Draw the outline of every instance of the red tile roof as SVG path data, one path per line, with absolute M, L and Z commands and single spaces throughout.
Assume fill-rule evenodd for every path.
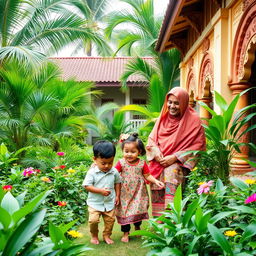
M 116 58 L 109 57 L 103 58 L 105 57 L 56 57 L 52 58 L 49 58 L 56 62 L 63 72 L 63 79 L 74 78 L 78 81 L 92 81 L 105 86 L 110 83 L 117 83 L 119 84 L 121 76 L 125 69 L 125 65 L 133 58 L 131 57 L 114 57 Z M 145 78 L 138 75 L 131 75 L 127 82 L 137 83 L 138 82 L 145 82 Z M 153 62 L 151 57 L 144 57 L 143 59 L 149 62 Z

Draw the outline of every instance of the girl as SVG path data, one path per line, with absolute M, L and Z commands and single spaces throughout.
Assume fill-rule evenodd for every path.
M 116 212 L 117 221 L 121 226 L 121 231 L 124 232 L 121 242 L 129 242 L 129 232 L 131 227 L 130 225 L 132 222 L 135 226 L 135 230 L 139 230 L 142 220 L 148 219 L 148 211 L 149 199 L 145 182 L 144 178 L 149 181 L 163 189 L 164 183 L 156 179 L 151 175 L 149 174 L 149 170 L 147 165 L 145 161 L 140 159 L 138 155 L 143 155 L 146 153 L 144 145 L 142 141 L 138 138 L 138 134 L 134 133 L 122 142 L 121 146 L 123 153 L 123 158 L 119 160 L 115 167 L 120 172 L 122 179 L 120 199 L 120 203 L 117 207 Z

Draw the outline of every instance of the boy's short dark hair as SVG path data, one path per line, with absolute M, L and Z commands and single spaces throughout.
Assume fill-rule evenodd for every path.
M 113 143 L 103 140 L 99 140 L 101 141 L 98 141 L 94 144 L 93 149 L 94 157 L 98 157 L 107 159 L 108 158 L 114 157 L 116 153 L 116 149 Z

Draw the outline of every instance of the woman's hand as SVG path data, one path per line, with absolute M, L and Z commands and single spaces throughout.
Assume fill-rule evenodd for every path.
M 171 165 L 177 161 L 177 157 L 174 155 L 170 155 L 163 157 L 159 162 L 163 167 L 167 167 Z

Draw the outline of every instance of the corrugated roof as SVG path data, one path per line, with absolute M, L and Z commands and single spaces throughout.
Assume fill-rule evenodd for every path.
M 75 78 L 78 82 L 85 81 L 92 81 L 98 83 L 103 83 L 120 82 L 120 78 L 125 69 L 125 65 L 133 58 L 131 57 L 116 57 L 114 58 L 110 57 L 104 58 L 106 57 L 56 57 L 52 58 L 49 58 L 56 62 L 63 72 L 63 79 L 65 80 L 69 78 Z M 128 80 L 128 82 L 145 82 L 144 78 L 138 75 L 131 75 Z M 143 59 L 149 62 L 153 61 L 151 57 L 144 57 Z

